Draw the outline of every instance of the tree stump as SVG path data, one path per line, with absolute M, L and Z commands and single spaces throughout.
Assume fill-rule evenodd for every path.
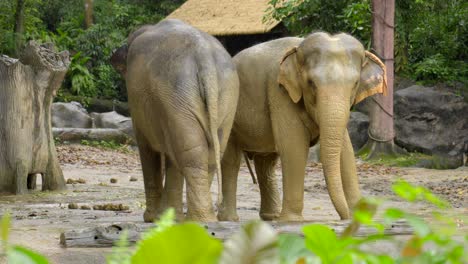
M 30 42 L 26 46 L 19 59 L 15 59 L 2 55 L 0 59 L 0 192 L 7 192 L 19 194 L 24 193 L 29 189 L 35 189 L 35 178 L 37 174 L 42 174 L 42 190 L 56 190 L 65 188 L 65 183 L 62 171 L 59 165 L 52 133 L 51 118 L 51 106 L 53 99 L 63 80 L 70 63 L 68 51 L 56 53 L 52 44 L 40 45 L 34 42 Z

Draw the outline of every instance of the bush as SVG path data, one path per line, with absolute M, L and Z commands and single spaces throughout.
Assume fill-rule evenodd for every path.
M 80 52 L 72 56 L 70 66 L 66 76 L 67 78 L 65 81 L 66 85 L 68 83 L 71 92 L 76 95 L 84 96 L 93 97 L 97 95 L 97 93 L 94 76 L 90 73 L 86 65 L 91 58 L 89 57 L 82 57 Z
M 61 50 L 69 50 L 73 58 L 71 67 L 60 92 L 62 96 L 75 95 L 113 99 L 126 100 L 126 94 L 123 79 L 111 66 L 109 60 L 114 50 L 124 44 L 129 33 L 140 25 L 150 23 L 156 23 L 184 2 L 180 0 L 165 0 L 161 1 L 141 0 L 137 1 L 131 0 L 94 0 L 93 14 L 94 24 L 85 30 L 84 23 L 84 8 L 83 1 L 69 0 L 27 0 L 25 8 L 25 33 L 23 37 L 26 40 L 34 39 L 40 42 L 52 42 Z M 14 51 L 14 36 L 13 31 L 16 0 L 1 0 L 0 6 L 0 53 L 12 55 Z

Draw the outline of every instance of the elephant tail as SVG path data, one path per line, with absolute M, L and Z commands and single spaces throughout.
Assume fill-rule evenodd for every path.
M 207 138 L 211 138 L 216 165 L 216 169 L 218 188 L 218 199 L 217 203 L 218 207 L 222 204 L 223 197 L 222 192 L 222 181 L 221 160 L 220 145 L 218 133 L 218 97 L 219 93 L 217 80 L 214 76 L 210 75 L 204 75 L 205 96 L 208 113 L 209 131 L 211 135 Z

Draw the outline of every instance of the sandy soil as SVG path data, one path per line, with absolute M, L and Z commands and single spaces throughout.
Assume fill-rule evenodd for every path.
M 34 191 L 29 194 L 18 196 L 0 196 L 0 215 L 8 211 L 12 213 L 13 224 L 11 242 L 29 247 L 45 255 L 54 263 L 104 263 L 106 254 L 110 253 L 110 249 L 90 249 L 76 248 L 66 249 L 59 246 L 59 236 L 62 231 L 112 222 L 141 222 L 144 209 L 144 198 L 142 174 L 137 153 L 132 150 L 125 152 L 101 149 L 78 145 L 58 146 L 59 157 L 66 179 L 76 180 L 81 179 L 83 183 L 67 184 L 67 190 L 59 192 L 46 192 Z M 453 170 L 433 170 L 418 168 L 396 168 L 371 165 L 358 161 L 358 166 L 361 188 L 364 195 L 384 197 L 388 200 L 383 207 L 394 206 L 407 209 L 424 216 L 429 214 L 431 206 L 423 204 L 409 204 L 401 201 L 391 193 L 391 183 L 401 177 L 416 184 L 425 186 L 449 201 L 454 206 L 448 213 L 457 217 L 462 235 L 468 233 L 468 228 L 465 222 L 468 215 L 468 166 Z M 307 222 L 335 220 L 339 219 L 329 199 L 324 181 L 320 164 L 311 163 L 306 170 L 304 216 Z M 242 165 L 238 185 L 238 211 L 241 221 L 258 219 L 259 201 L 259 190 L 257 185 L 252 184 L 251 178 L 246 167 Z M 68 208 L 70 203 L 75 203 L 79 206 L 86 205 L 92 208 L 94 204 L 119 203 L 129 207 L 128 211 L 73 210 Z M 213 200 L 216 196 L 216 182 L 212 185 Z M 281 174 L 279 168 L 277 169 L 278 181 Z

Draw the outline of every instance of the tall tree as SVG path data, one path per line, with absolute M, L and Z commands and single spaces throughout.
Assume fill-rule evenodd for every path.
M 19 56 L 19 52 L 21 49 L 23 44 L 24 32 L 24 13 L 25 1 L 27 0 L 17 0 L 16 5 L 14 30 L 15 46 L 15 52 L 14 52 L 16 56 Z
M 85 27 L 88 28 L 93 24 L 93 0 L 85 0 Z
M 370 120 L 369 131 L 368 129 L 369 138 L 367 143 L 364 147 L 369 153 L 368 158 L 372 159 L 384 155 L 392 155 L 404 152 L 394 142 L 395 132 L 394 132 L 393 109 L 394 66 L 394 28 L 395 6 L 395 0 L 372 0 L 372 46 L 374 51 L 382 60 L 386 66 L 387 88 L 388 95 L 376 94 L 368 102 Z

